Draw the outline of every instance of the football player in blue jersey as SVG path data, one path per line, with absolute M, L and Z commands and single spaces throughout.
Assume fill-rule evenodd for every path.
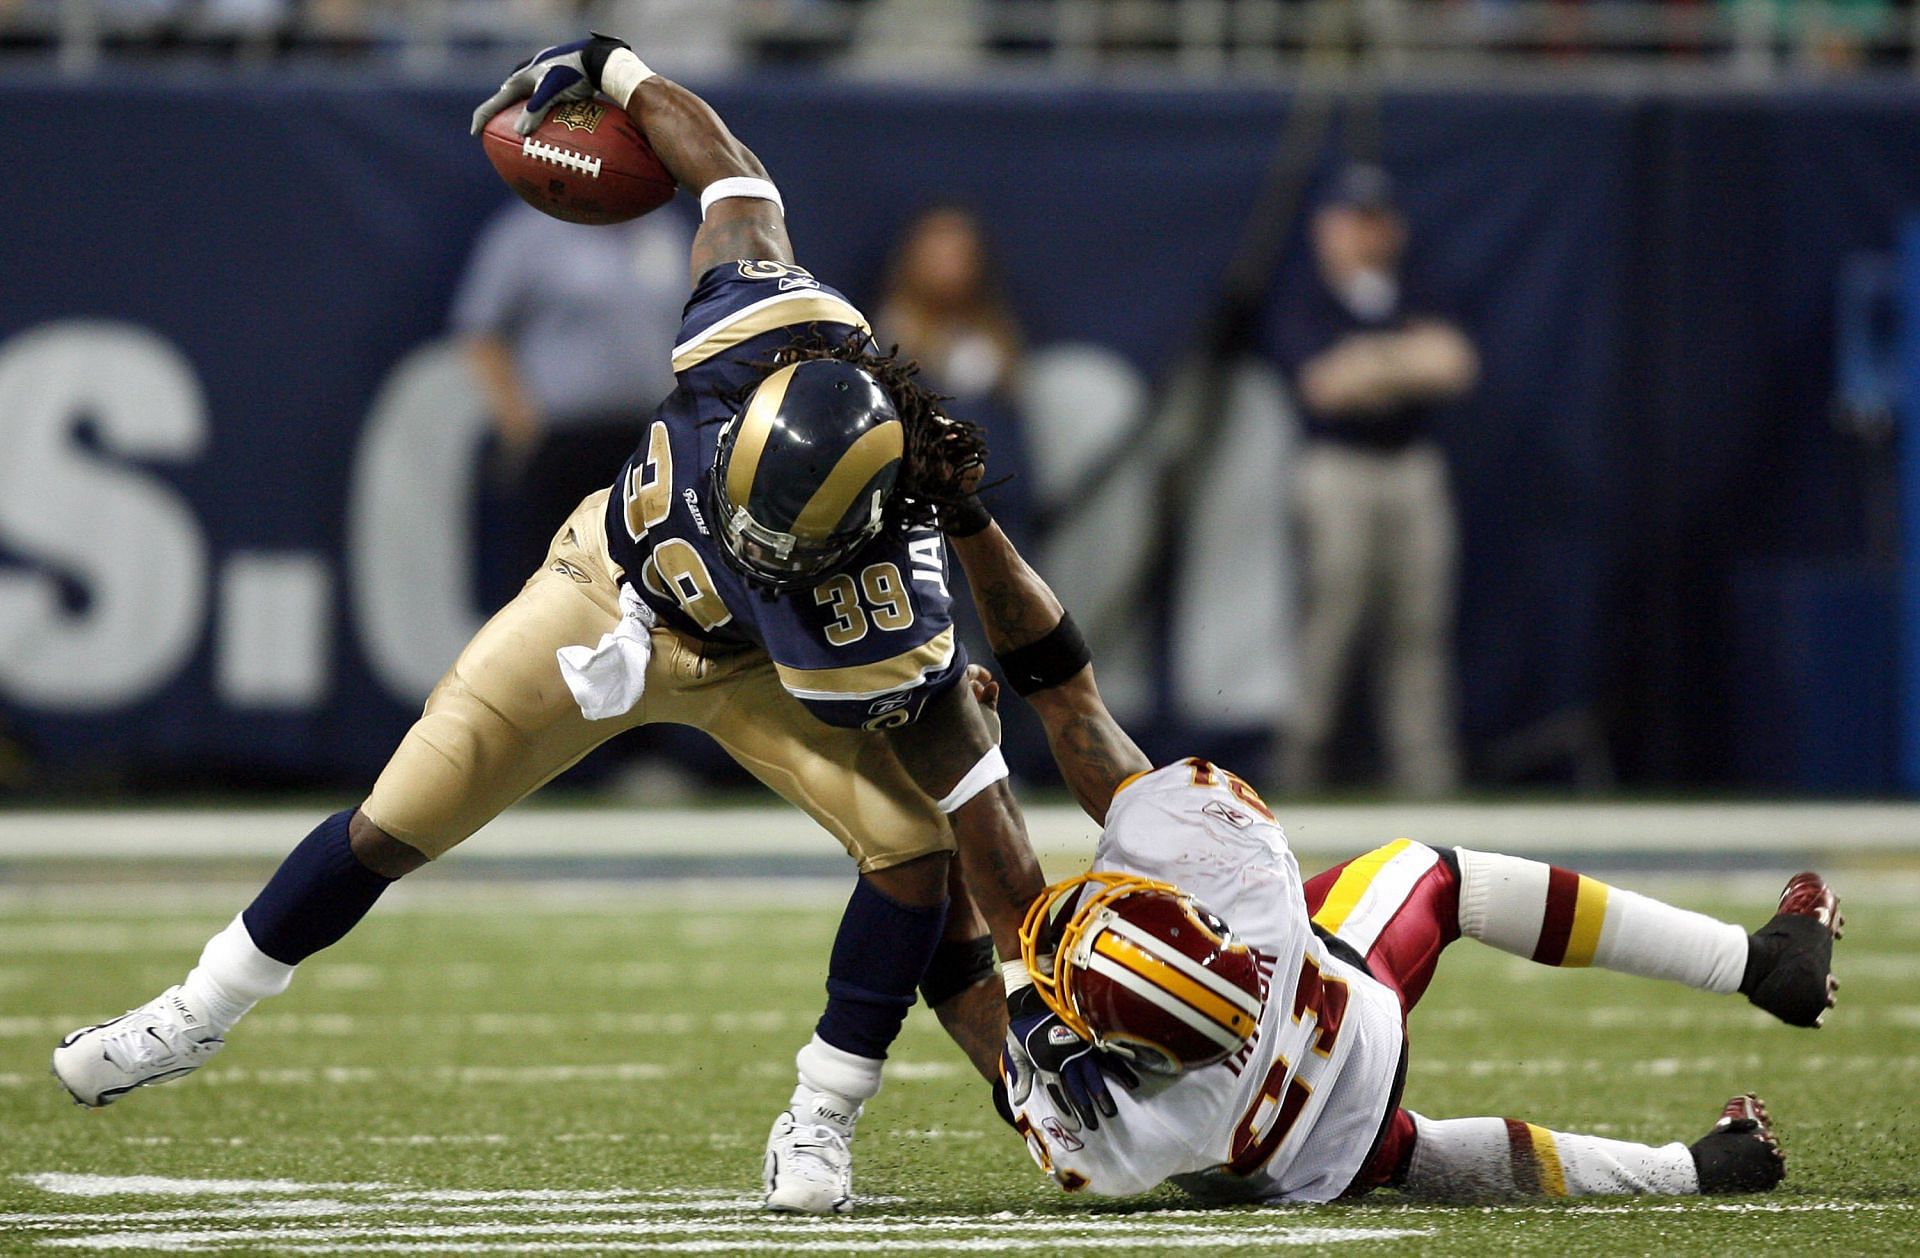
M 459 655 L 361 806 L 326 819 L 289 856 L 255 900 L 210 942 L 186 980 L 126 1016 L 70 1034 L 54 1054 L 55 1073 L 77 1100 L 92 1107 L 197 1069 L 254 1003 L 287 988 L 297 964 L 346 935 L 392 881 L 436 858 L 616 733 L 649 721 L 703 728 L 753 774 L 819 822 L 845 846 L 860 870 L 829 960 L 827 1008 L 797 1059 L 798 1085 L 771 1130 L 764 1169 L 770 1209 L 817 1213 L 846 1211 L 851 1203 L 849 1141 L 863 1103 L 878 1091 L 883 1060 L 918 990 L 984 1075 L 992 1078 L 1010 1012 L 1042 1075 L 1093 1110 L 1113 1105 L 1087 1047 L 1031 998 L 1003 1004 L 991 954 L 1017 955 L 1021 916 L 1043 886 L 995 741 L 963 681 L 968 662 L 954 635 L 939 513 L 964 502 L 955 483 L 985 458 L 979 431 L 946 418 L 906 365 L 879 353 L 857 308 L 795 263 L 778 192 L 761 163 L 696 95 L 654 74 L 624 42 L 598 36 L 536 53 L 474 114 L 473 129 L 523 98 L 523 135 L 557 103 L 606 96 L 627 109 L 677 183 L 700 197 L 704 220 L 691 249 L 692 293 L 672 359 L 678 387 L 643 426 L 634 456 L 558 528 L 545 563 Z M 971 897 L 959 889 L 954 852 L 964 857 Z

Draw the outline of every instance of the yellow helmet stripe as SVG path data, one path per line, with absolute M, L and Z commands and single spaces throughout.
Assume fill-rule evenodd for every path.
M 848 448 L 796 518 L 792 531 L 796 536 L 811 541 L 823 540 L 833 534 L 837 526 L 854 504 L 856 498 L 887 464 L 902 457 L 904 449 L 904 427 L 898 420 L 887 420 L 866 432 Z
M 1108 957 L 1206 1016 L 1230 1032 L 1243 1037 L 1253 1030 L 1254 1018 L 1134 943 L 1109 931 L 1101 934 L 1094 944 L 1094 955 Z
M 1088 966 L 1091 972 L 1100 974 L 1125 987 L 1229 1051 L 1239 1048 L 1249 1031 L 1236 1032 L 1219 1024 L 1124 965 L 1106 956 L 1095 955 Z
M 754 478 L 772 428 L 773 419 L 778 414 L 798 363 L 781 368 L 770 374 L 757 388 L 748 406 L 738 421 L 738 431 L 734 434 L 726 484 L 727 497 L 735 507 L 745 507 L 750 499 Z
M 1125 938 L 1142 949 L 1151 953 L 1164 963 L 1179 969 L 1191 979 L 1207 987 L 1220 997 L 1249 1012 L 1257 1015 L 1260 1005 L 1257 999 L 1214 973 L 1198 962 L 1175 949 L 1165 946 L 1149 932 L 1118 916 L 1107 925 L 1108 930 Z M 1226 946 L 1226 942 L 1197 922 L 1194 928 L 1204 931 L 1217 945 Z
M 1051 884 L 1030 905 L 1020 928 L 1021 956 L 1044 1003 L 1083 1039 L 1093 1041 L 1094 1034 L 1063 994 L 1061 987 L 1072 957 L 1083 955 L 1083 941 L 1096 924 L 1098 905 L 1135 890 L 1160 890 L 1178 896 L 1178 890 L 1169 884 L 1115 871 L 1091 871 Z M 1040 955 L 1041 941 L 1060 906 L 1084 888 L 1088 891 L 1065 924 L 1049 960 L 1044 963 Z

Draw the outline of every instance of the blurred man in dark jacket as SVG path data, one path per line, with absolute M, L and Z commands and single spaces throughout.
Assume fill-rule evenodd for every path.
M 1443 455 L 1428 431 L 1434 407 L 1470 391 L 1479 370 L 1475 350 L 1460 330 L 1405 291 L 1401 271 L 1407 226 L 1393 204 L 1389 177 L 1377 166 L 1347 167 L 1311 222 L 1318 281 L 1288 301 L 1280 330 L 1280 353 L 1307 433 L 1294 494 L 1304 551 L 1305 615 L 1300 646 L 1302 670 L 1298 710 L 1285 732 L 1279 775 L 1292 790 L 1319 786 L 1345 680 L 1358 644 L 1371 640 L 1378 663 L 1372 687 L 1380 708 L 1383 748 L 1394 788 L 1425 797 L 1453 791 L 1460 775 L 1451 659 L 1457 532 Z

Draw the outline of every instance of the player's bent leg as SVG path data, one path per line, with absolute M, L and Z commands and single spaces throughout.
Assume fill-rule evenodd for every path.
M 843 915 L 829 962 L 828 1001 L 811 1041 L 797 1054 L 798 1081 L 787 1108 L 776 1119 L 769 1136 L 764 1165 L 765 1205 L 772 1211 L 795 1213 L 845 1213 L 852 1205 L 850 1144 L 862 1107 L 879 1091 L 883 1061 L 903 1022 L 942 933 L 946 912 L 948 855 L 937 853 L 860 877 Z
M 1685 911 L 1561 868 L 1521 858 L 1456 848 L 1462 874 L 1461 932 L 1500 949 L 1547 965 L 1569 967 L 1595 966 L 1647 977 L 1666 978 L 1709 991 L 1730 993 L 1738 989 L 1748 956 L 1747 932 L 1697 913 Z
M 1511 953 L 1554 966 L 1594 966 L 1646 977 L 1666 979 L 1720 994 L 1743 993 L 1758 1006 L 1797 1026 L 1818 1026 L 1833 1003 L 1837 983 L 1829 972 L 1832 944 L 1844 925 L 1834 893 L 1816 873 L 1802 873 L 1789 882 L 1773 920 L 1752 935 L 1737 927 L 1544 863 L 1457 848 L 1461 873 L 1460 928 L 1463 933 Z
M 1411 1012 L 1430 984 L 1441 952 L 1459 936 L 1460 872 L 1451 849 L 1429 847 L 1406 839 L 1399 839 L 1316 875 L 1303 888 L 1312 925 L 1324 937 L 1332 937 L 1365 959 L 1368 970 L 1395 991 L 1405 1012 Z
M 842 1212 L 851 1206 L 846 1143 L 861 1105 L 878 1090 L 881 1065 L 943 935 L 948 870 L 954 842 L 945 819 L 906 773 L 882 734 L 826 726 L 787 694 L 763 652 L 708 655 L 669 634 L 655 633 L 655 657 L 665 672 L 660 684 L 650 678 L 645 702 L 648 720 L 690 724 L 710 734 L 737 762 L 832 833 L 855 859 L 863 876 L 846 908 L 830 964 L 829 1003 L 814 1036 L 798 1057 L 799 1086 L 770 1134 L 766 1164 L 767 1206 L 779 1211 Z
M 618 620 L 617 598 L 603 568 L 576 541 L 577 533 L 598 525 L 595 499 L 587 500 L 555 541 L 554 556 L 568 562 L 545 567 L 477 634 L 436 690 L 361 809 L 329 816 L 296 847 L 247 909 L 210 941 L 187 981 L 118 1019 L 74 1032 L 54 1051 L 54 1075 L 83 1105 L 105 1105 L 137 1087 L 182 1077 L 219 1051 L 226 1033 L 257 1001 L 285 990 L 297 964 L 340 939 L 362 919 L 390 882 L 451 848 L 498 812 L 634 721 L 586 722 L 560 679 L 553 653 L 561 646 L 594 642 Z
M 184 982 L 116 1020 L 70 1033 L 53 1053 L 52 1071 L 77 1102 L 102 1107 L 138 1087 L 176 1080 L 200 1066 L 223 1046 L 225 1033 L 258 1001 L 285 990 L 299 961 L 342 938 L 362 918 L 393 879 L 368 867 L 356 854 L 350 837 L 356 822 L 366 836 L 370 830 L 356 812 L 341 812 L 326 819 L 289 855 L 252 903 L 209 943 Z
M 1750 1094 L 1729 1101 L 1708 1135 L 1690 1146 L 1679 1142 L 1653 1146 L 1583 1134 L 1559 1132 L 1519 1120 L 1500 1118 L 1430 1119 L 1404 1110 L 1415 1131 L 1412 1145 L 1392 1183 L 1412 1195 L 1428 1199 L 1459 1202 L 1521 1197 L 1560 1197 L 1657 1194 L 1680 1195 L 1767 1191 L 1784 1177 L 1784 1160 L 1764 1105 Z

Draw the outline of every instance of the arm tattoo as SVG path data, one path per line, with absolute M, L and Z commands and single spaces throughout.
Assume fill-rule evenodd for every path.
M 1127 775 L 1128 771 L 1122 768 L 1119 749 L 1111 736 L 1112 722 L 1088 715 L 1073 717 L 1060 730 L 1059 749 L 1063 759 L 1070 755 L 1075 762 L 1070 769 L 1071 780 L 1084 782 L 1089 789 L 1097 789 L 1105 797 L 1110 798 L 1112 791 Z
M 1023 645 L 1038 638 L 1043 631 L 1029 625 L 1028 614 L 1032 609 L 1032 602 L 1014 581 L 994 581 L 981 585 L 976 601 L 995 649 L 1002 651 Z
M 774 212 L 766 215 L 743 216 L 703 224 L 696 235 L 691 257 L 691 272 L 695 281 L 712 267 L 737 259 L 748 259 L 787 262 L 792 260 L 791 248 L 783 225 Z

